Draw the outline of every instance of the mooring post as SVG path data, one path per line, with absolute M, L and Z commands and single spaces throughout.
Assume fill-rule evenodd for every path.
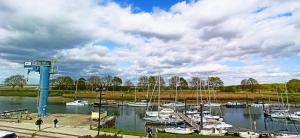
M 200 106 L 200 115 L 201 119 L 200 124 L 201 122 L 200 126 L 201 130 L 203 129 L 203 103 L 201 103 Z
M 124 102 L 123 93 L 122 95 L 122 107 L 123 105 L 123 100 Z
M 186 97 L 184 101 L 185 103 L 185 116 L 187 116 L 187 111 L 186 113 L 187 108 L 186 103 Z M 176 108 L 176 105 L 175 106 Z

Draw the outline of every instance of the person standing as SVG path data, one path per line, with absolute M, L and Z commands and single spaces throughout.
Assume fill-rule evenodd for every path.
M 59 121 L 55 118 L 53 122 L 54 122 L 54 128 L 56 128 L 58 122 Z
M 44 121 L 40 118 L 34 123 L 38 126 L 38 127 L 40 131 L 41 126 L 43 122 Z

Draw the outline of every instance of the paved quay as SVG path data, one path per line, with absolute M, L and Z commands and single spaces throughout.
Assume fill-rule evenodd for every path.
M 67 115 L 57 114 L 53 114 L 42 119 L 44 123 L 41 126 L 41 130 L 38 130 L 38 128 L 35 124 L 36 117 L 35 117 L 31 120 L 22 120 L 18 123 L 16 120 L 12 120 L 4 119 L 0 120 L 0 131 L 11 131 L 16 133 L 19 137 L 24 138 L 30 138 L 33 136 L 36 138 L 77 138 L 77 137 L 90 135 L 91 136 L 96 136 L 98 131 L 90 130 L 90 123 L 91 123 L 88 115 L 73 115 L 69 114 Z M 59 122 L 56 128 L 54 128 L 53 121 L 54 118 L 58 118 Z M 140 136 L 121 135 L 124 137 L 122 138 L 140 138 Z M 100 132 L 100 134 L 114 135 L 116 134 L 104 132 Z

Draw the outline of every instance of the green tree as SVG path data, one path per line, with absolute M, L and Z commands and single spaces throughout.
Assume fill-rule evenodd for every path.
M 242 89 L 248 88 L 247 87 L 248 83 L 248 79 L 244 79 L 241 81 L 241 85 Z
M 150 87 L 153 88 L 156 83 L 156 86 L 158 86 L 158 79 L 159 77 L 157 76 L 150 76 L 148 80 Z M 165 82 L 163 77 L 160 77 L 160 81 L 160 86 L 163 87 L 165 86 Z
M 12 76 L 11 76 L 5 79 L 4 84 L 10 86 L 14 88 L 17 86 L 18 86 L 22 88 L 23 88 L 24 85 L 26 85 L 26 80 L 24 76 L 22 75 L 14 75 Z
M 90 87 L 91 87 L 91 91 L 92 91 L 98 87 L 101 86 L 101 78 L 98 76 L 91 76 L 88 80 Z
M 188 83 L 182 76 L 179 81 L 180 81 L 180 87 L 183 88 L 188 88 Z
M 77 84 L 78 90 L 86 90 L 86 80 L 83 78 L 79 78 L 77 83 L 79 84 Z
M 300 92 L 300 80 L 296 79 L 292 79 L 290 80 L 289 80 L 287 84 L 287 88 L 289 92 L 296 93 Z
M 208 78 L 210 87 L 215 88 L 220 88 L 224 86 L 224 84 L 222 80 L 218 77 L 210 77 Z
M 253 78 L 249 78 L 247 81 L 247 84 L 251 92 L 254 92 L 256 88 L 257 88 L 259 84 L 257 80 Z
M 122 83 L 122 79 L 119 77 L 116 76 L 112 78 L 111 83 L 112 81 L 113 86 L 120 86 Z
M 57 89 L 61 90 L 72 89 L 73 87 L 73 83 L 74 85 L 72 78 L 69 76 L 61 76 L 53 80 L 53 82 Z

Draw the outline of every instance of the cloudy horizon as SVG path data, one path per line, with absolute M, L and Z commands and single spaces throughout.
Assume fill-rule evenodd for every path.
M 251 77 L 256 79 L 261 83 L 285 82 L 293 78 L 300 78 L 300 1 L 284 0 L 273 1 L 267 0 L 193 0 L 186 1 L 180 0 L 155 4 L 143 4 L 129 0 L 124 1 L 102 0 L 46 0 L 42 1 L 34 0 L 27 0 L 23 2 L 15 0 L 0 1 L 0 82 L 2 83 L 6 77 L 16 74 L 26 75 L 27 70 L 23 68 L 23 61 L 39 59 L 54 59 L 58 61 L 59 75 L 71 75 L 74 79 L 93 75 L 110 74 L 122 77 L 124 79 L 135 79 L 137 75 L 164 74 L 173 74 L 188 78 L 192 75 L 203 77 L 212 76 L 220 76 L 226 85 L 239 84 L 242 79 Z M 30 83 L 38 83 L 38 74 L 30 75 Z

